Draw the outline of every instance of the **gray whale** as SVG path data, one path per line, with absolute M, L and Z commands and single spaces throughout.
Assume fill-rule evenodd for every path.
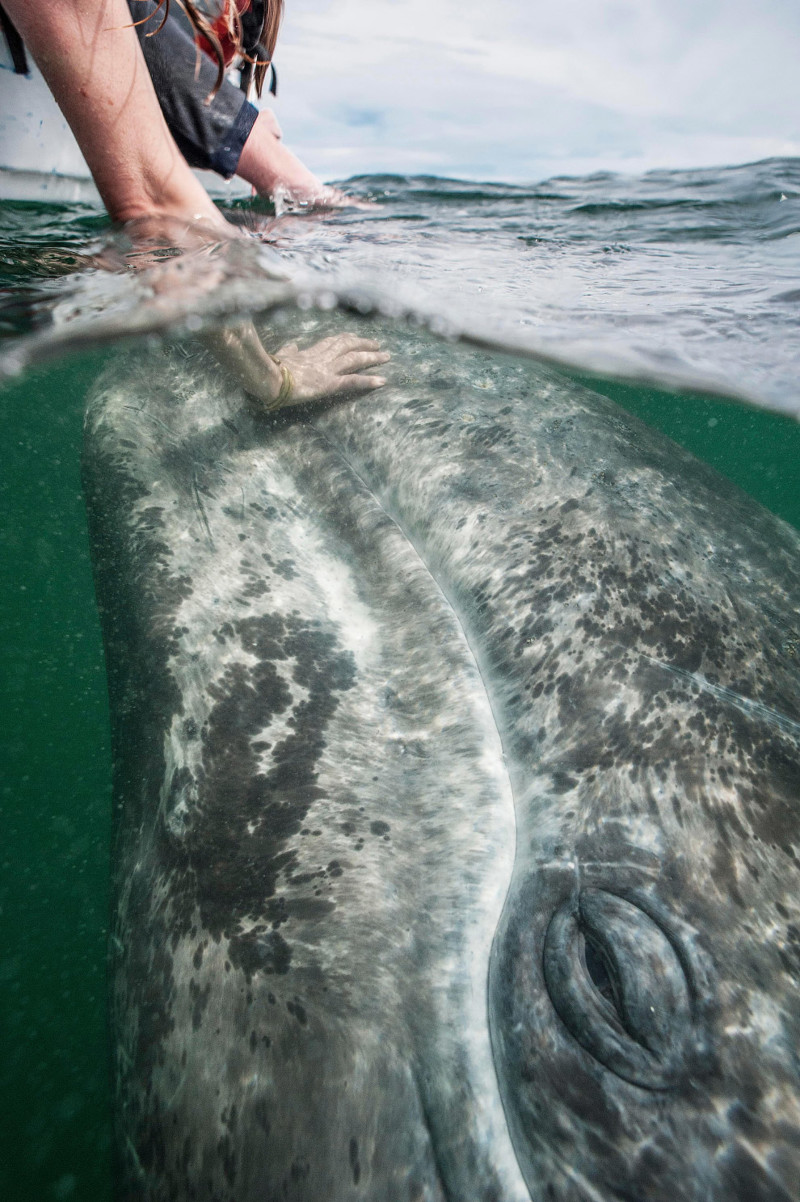
M 388 333 L 398 381 L 370 399 L 260 419 L 211 365 L 173 350 L 137 351 L 103 377 L 87 410 L 84 476 L 111 694 L 115 812 L 111 1012 L 121 1198 L 320 1202 L 509 1202 L 598 1199 L 751 1202 L 800 1198 L 800 536 L 689 455 L 601 398 L 537 366 L 398 331 Z

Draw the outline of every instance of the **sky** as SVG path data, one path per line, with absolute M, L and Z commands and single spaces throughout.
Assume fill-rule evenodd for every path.
M 778 155 L 800 155 L 800 6 L 796 0 L 518 0 L 289 0 L 276 56 L 281 88 L 276 110 L 288 144 L 326 180 L 366 173 L 414 173 L 519 183 L 604 170 L 637 173 L 658 167 L 695 167 L 742 163 Z

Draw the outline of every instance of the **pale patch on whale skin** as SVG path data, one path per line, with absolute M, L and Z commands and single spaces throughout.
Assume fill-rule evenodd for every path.
M 391 335 L 401 383 L 372 399 L 256 425 L 211 371 L 166 357 L 111 376 L 91 408 L 86 465 L 111 672 L 117 770 L 119 1126 L 148 1198 L 207 1188 L 210 1196 L 511 1202 L 524 1198 L 763 1202 L 799 1196 L 800 894 L 798 805 L 800 662 L 785 650 L 800 627 L 799 536 L 671 444 L 599 398 L 537 367 L 456 349 L 416 333 Z M 145 447 L 147 425 L 172 435 Z

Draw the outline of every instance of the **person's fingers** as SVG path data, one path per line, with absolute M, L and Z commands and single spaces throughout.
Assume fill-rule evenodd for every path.
M 365 338 L 353 333 L 346 333 L 329 336 L 301 352 L 295 341 L 283 345 L 275 353 L 278 358 L 285 354 L 298 354 L 307 355 L 313 352 L 315 356 L 320 353 L 328 353 L 342 355 L 354 350 L 363 351 L 380 351 L 380 345 L 377 341 Z
M 304 357 L 312 356 L 316 360 L 322 355 L 332 355 L 340 352 L 342 339 L 353 339 L 353 335 L 334 335 L 326 338 L 301 351 L 295 341 L 282 345 L 274 354 L 279 359 L 286 355 L 298 355 Z M 345 349 L 351 349 L 349 342 Z
M 319 207 L 342 208 L 351 208 L 364 211 L 373 211 L 382 207 L 373 201 L 361 199 L 351 196 L 336 188 L 326 188 L 316 197 Z
M 384 386 L 387 382 L 386 378 L 380 376 L 348 375 L 339 378 L 337 389 L 337 393 L 362 393 L 376 389 Z
M 343 374 L 349 374 L 373 366 L 385 363 L 390 360 L 390 356 L 387 352 L 373 351 L 351 351 L 339 357 L 336 363 L 336 370 Z

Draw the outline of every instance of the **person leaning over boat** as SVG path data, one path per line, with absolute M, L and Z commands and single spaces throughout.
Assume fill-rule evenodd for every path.
M 192 231 L 204 227 L 215 236 L 236 235 L 198 181 L 167 127 L 125 0 L 2 0 L 4 8 L 37 63 L 76 138 L 110 217 L 119 223 L 152 217 Z M 382 377 L 356 374 L 389 359 L 373 342 L 349 335 L 328 339 L 302 352 L 292 343 L 273 356 L 267 355 L 250 323 L 218 336 L 214 350 L 252 396 L 271 407 L 345 393 L 365 392 L 386 383 Z M 281 144 L 277 136 L 268 144 L 271 155 L 277 155 Z
M 265 77 L 271 75 L 270 93 L 277 94 L 277 75 L 272 61 L 284 0 L 218 0 L 223 5 L 217 19 L 208 19 L 190 2 L 184 6 L 151 0 L 128 0 L 128 6 L 165 120 L 181 152 L 192 167 L 215 171 L 226 179 L 236 174 L 263 195 L 301 203 L 333 206 L 354 203 L 339 190 L 324 186 L 283 143 L 277 120 L 269 109 L 258 110 L 248 99 L 252 89 L 260 97 Z M 242 87 L 235 86 L 221 69 L 230 67 L 243 51 Z

